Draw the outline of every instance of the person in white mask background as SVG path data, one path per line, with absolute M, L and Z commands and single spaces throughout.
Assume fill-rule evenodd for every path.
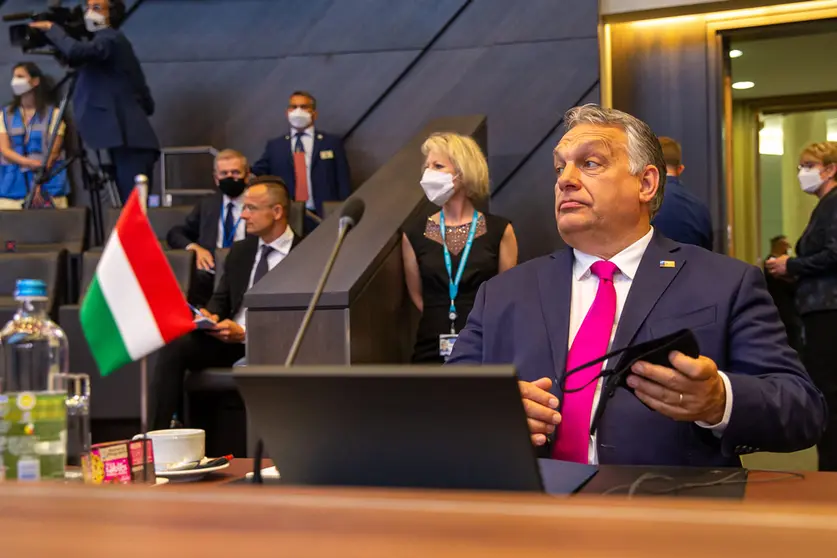
M 86 147 L 98 152 L 100 162 L 110 166 L 122 201 L 126 201 L 133 189 L 135 175 L 144 174 L 153 182 L 155 164 L 159 156 L 159 141 L 149 121 L 155 106 L 142 69 L 130 42 L 119 29 L 127 14 L 123 0 L 88 0 L 85 4 L 85 25 L 90 34 L 89 38 L 78 40 L 68 35 L 62 27 L 47 21 L 32 22 L 29 26 L 43 31 L 68 64 L 77 70 L 77 82 L 72 96 L 74 123 Z
M 323 202 L 344 201 L 352 192 L 348 161 L 341 137 L 314 127 L 317 116 L 317 102 L 312 93 L 305 91 L 296 91 L 291 94 L 286 111 L 289 133 L 269 140 L 262 155 L 252 168 L 254 174 L 280 176 L 286 183 L 292 200 L 304 204 L 307 209 L 304 228 L 306 234 L 315 228 L 318 221 L 326 216 L 323 207 Z
M 829 411 L 829 419 L 825 433 L 817 446 L 820 470 L 837 471 L 837 345 L 834 334 L 837 329 L 837 142 L 819 142 L 807 146 L 800 155 L 798 177 L 802 191 L 820 198 L 795 249 L 796 256 L 784 255 L 768 259 L 764 264 L 772 276 L 796 280 L 795 302 L 803 324 L 803 362 L 814 383 L 825 396 Z
M 53 94 L 54 85 L 50 77 L 44 74 L 38 66 L 31 62 L 22 62 L 14 67 L 10 85 L 14 96 L 12 102 L 2 110 L 0 121 L 0 199 L 0 209 L 21 209 L 25 198 L 36 185 L 35 170 L 41 168 L 47 160 L 45 153 L 51 132 L 58 126 L 57 134 L 51 152 L 51 161 L 54 165 L 61 155 L 65 125 L 58 120 L 58 112 Z M 34 201 L 33 207 L 45 202 L 56 208 L 66 208 L 69 185 L 66 172 L 62 171 L 53 175 L 42 185 Z
M 477 291 L 482 283 L 517 264 L 518 249 L 513 227 L 507 219 L 477 209 L 489 196 L 489 173 L 486 158 L 473 138 L 452 133 L 434 133 L 422 144 L 422 154 L 426 157 L 420 184 L 428 199 L 440 209 L 428 217 L 423 216 L 405 227 L 402 238 L 402 256 L 407 287 L 411 300 L 421 313 L 412 360 L 416 363 L 443 363 L 448 357 L 459 332 L 464 326 L 472 308 Z

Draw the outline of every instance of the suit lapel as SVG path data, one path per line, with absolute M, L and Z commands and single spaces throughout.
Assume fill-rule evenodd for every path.
M 240 246 L 242 262 L 246 262 L 246 265 L 237 266 L 236 271 L 235 289 L 231 285 L 232 307 L 232 315 L 234 316 L 240 308 L 245 294 L 249 289 L 249 281 L 255 262 L 259 244 L 258 237 L 249 235 L 245 239 L 234 244 L 234 248 Z
M 219 229 L 224 195 L 219 192 L 212 196 L 212 200 L 207 206 L 205 215 L 200 225 L 205 228 L 204 237 L 216 239 L 211 246 L 213 251 L 217 248 Z
M 622 312 L 612 346 L 614 350 L 622 348 L 630 344 L 654 307 L 659 299 L 686 263 L 686 258 L 676 243 L 655 232 L 651 241 L 644 253 Z
M 565 372 L 568 347 L 569 321 L 571 306 L 572 275 L 573 257 L 571 249 L 565 249 L 553 254 L 547 265 L 540 267 L 538 275 L 538 287 L 543 317 L 549 338 L 554 368 L 555 377 L 560 379 Z
M 315 128 L 312 147 L 311 160 L 311 168 L 313 169 L 317 164 L 320 158 L 319 154 L 323 137 L 322 133 L 317 132 Z

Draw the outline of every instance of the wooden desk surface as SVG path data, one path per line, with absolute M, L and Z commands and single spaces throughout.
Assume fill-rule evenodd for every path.
M 91 488 L 78 485 L 0 483 L 0 538 L 3 556 L 130 557 L 220 557 L 256 555 L 354 557 L 472 557 L 519 556 L 536 552 L 548 555 L 599 557 L 704 557 L 708 555 L 804 555 L 837 545 L 837 506 L 658 499 L 652 498 L 631 500 L 597 497 L 557 498 L 541 495 L 358 489 L 262 489 L 245 486 L 205 487 L 204 491 L 183 484 L 157 488 L 136 486 Z

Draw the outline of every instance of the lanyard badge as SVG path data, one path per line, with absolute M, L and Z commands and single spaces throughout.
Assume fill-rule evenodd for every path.
M 443 248 L 445 265 L 449 280 L 449 295 L 450 299 L 449 316 L 451 323 L 451 333 L 455 334 L 454 322 L 458 316 L 456 310 L 455 301 L 458 295 L 459 287 L 462 277 L 471 249 L 475 235 L 479 216 L 476 210 L 474 212 L 469 232 L 455 276 L 453 274 L 451 257 L 450 252 L 446 243 L 446 229 L 445 224 L 444 211 L 440 211 L 440 230 Z

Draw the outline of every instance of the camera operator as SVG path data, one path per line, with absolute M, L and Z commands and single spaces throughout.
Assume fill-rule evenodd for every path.
M 74 120 L 82 139 L 90 149 L 108 150 L 120 196 L 124 204 L 134 186 L 134 176 L 144 174 L 150 178 L 159 154 L 159 143 L 148 119 L 154 112 L 154 102 L 146 83 L 144 74 L 130 42 L 118 28 L 125 16 L 125 6 L 123 0 L 88 0 L 84 17 L 86 29 L 92 33 L 92 40 L 79 41 L 69 36 L 63 28 L 48 21 L 30 22 L 30 27 L 43 31 L 48 39 L 78 73 L 78 79 L 73 95 Z

